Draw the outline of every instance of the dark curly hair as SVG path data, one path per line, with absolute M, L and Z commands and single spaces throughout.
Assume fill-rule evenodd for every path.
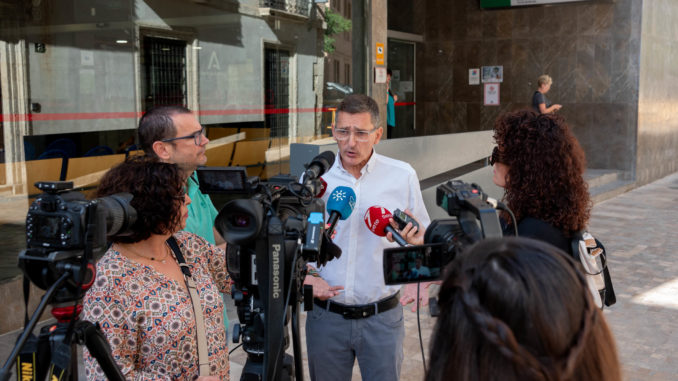
M 133 243 L 147 239 L 153 234 L 162 234 L 173 233 L 181 225 L 181 205 L 184 199 L 185 176 L 176 164 L 164 163 L 150 156 L 131 156 L 122 163 L 109 170 L 103 177 L 97 189 L 96 197 L 102 197 L 117 193 L 126 192 L 132 194 L 133 198 L 130 204 L 137 212 L 137 218 L 131 229 L 134 233 L 129 236 L 117 236 L 111 237 L 112 242 Z
M 583 177 L 586 166 L 584 152 L 579 143 L 570 130 L 563 117 L 551 114 L 538 114 L 529 110 L 525 110 L 504 114 L 495 121 L 494 135 L 499 151 L 499 162 L 508 166 L 504 199 L 519 221 L 527 216 L 540 219 L 564 232 L 566 236 L 585 228 L 590 216 L 592 204 L 588 190 L 588 186 Z
M 432 335 L 430 351 L 430 364 L 425 381 L 458 380 L 503 380 L 563 381 L 586 380 L 621 381 L 621 370 L 614 339 L 601 310 L 595 306 L 586 280 L 571 257 L 555 247 L 542 241 L 521 237 L 483 239 L 456 257 L 447 267 L 439 295 L 440 314 Z

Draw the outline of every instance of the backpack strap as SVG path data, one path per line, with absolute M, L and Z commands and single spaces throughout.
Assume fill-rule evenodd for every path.
M 603 272 L 605 288 L 604 302 L 606 306 L 613 306 L 616 302 L 616 297 L 610 275 L 609 268 L 607 264 L 606 257 L 603 258 L 604 264 Z M 604 245 L 596 238 L 594 238 L 598 247 L 602 249 L 605 254 L 606 252 Z
M 193 307 L 196 323 L 196 332 L 197 336 L 199 373 L 200 376 L 206 376 L 210 375 L 209 363 L 209 359 L 206 341 L 206 333 L 203 312 L 199 297 L 197 291 L 197 286 L 191 275 L 189 266 L 185 261 L 174 236 L 170 236 L 167 240 L 167 243 L 173 251 L 183 273 Z

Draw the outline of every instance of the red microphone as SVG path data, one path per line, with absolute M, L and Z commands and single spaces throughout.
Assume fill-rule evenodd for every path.
M 315 195 L 316 198 L 321 198 L 324 194 L 325 193 L 327 188 L 327 184 L 322 177 L 319 177 L 318 179 L 320 183 L 320 187 L 318 191 L 318 194 Z
M 392 233 L 393 239 L 401 246 L 407 246 L 408 244 L 404 238 L 390 225 L 389 220 L 392 216 L 392 214 L 388 209 L 378 206 L 372 206 L 365 212 L 364 219 L 365 223 L 368 229 L 378 236 L 385 236 L 388 232 Z

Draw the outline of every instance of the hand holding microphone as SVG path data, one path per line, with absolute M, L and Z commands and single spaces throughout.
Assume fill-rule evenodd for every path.
M 364 216 L 364 220 L 367 227 L 375 234 L 383 237 L 390 233 L 393 240 L 401 246 L 407 246 L 408 243 L 391 224 L 393 214 L 385 208 L 378 206 L 371 206 L 366 212 Z

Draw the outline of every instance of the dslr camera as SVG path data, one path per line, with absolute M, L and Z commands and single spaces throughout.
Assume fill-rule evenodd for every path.
M 133 195 L 126 193 L 116 194 L 88 201 L 81 193 L 72 191 L 73 182 L 36 182 L 36 187 L 44 192 L 30 205 L 26 218 L 26 235 L 27 249 L 19 254 L 19 266 L 30 281 L 45 291 L 66 272 L 72 273 L 71 277 L 55 296 L 55 303 L 79 300 L 82 290 L 94 280 L 94 261 L 102 255 L 107 242 L 107 236 L 131 234 L 129 230 L 136 220 L 136 211 L 129 205 Z
M 424 235 L 424 245 L 389 248 L 384 250 L 383 265 L 385 283 L 389 285 L 435 280 L 440 278 L 442 270 L 456 255 L 466 247 L 484 238 L 502 236 L 502 230 L 496 208 L 503 208 L 503 205 L 488 197 L 477 184 L 470 184 L 457 180 L 453 180 L 436 187 L 436 204 L 446 211 L 451 218 L 435 220 L 431 222 Z

